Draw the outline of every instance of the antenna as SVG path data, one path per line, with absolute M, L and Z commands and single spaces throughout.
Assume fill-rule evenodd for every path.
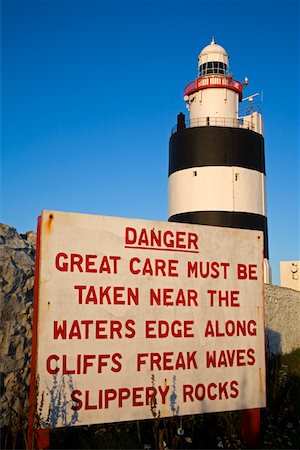
M 262 94 L 257 93 L 255 94 L 254 94 L 245 98 L 242 99 L 242 101 L 250 100 L 249 101 L 249 102 L 253 102 L 253 98 Z
M 241 100 L 244 101 L 249 100 L 250 106 L 250 112 L 252 115 L 253 107 L 253 98 L 262 94 L 256 93 L 243 99 Z

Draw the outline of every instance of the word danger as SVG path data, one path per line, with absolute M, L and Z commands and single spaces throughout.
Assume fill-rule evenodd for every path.
M 148 230 L 144 228 L 138 230 L 131 227 L 126 227 L 125 232 L 125 248 L 133 247 L 157 249 L 179 250 L 198 251 L 198 235 L 192 232 L 174 231 L 169 230 L 165 231 L 152 229 Z

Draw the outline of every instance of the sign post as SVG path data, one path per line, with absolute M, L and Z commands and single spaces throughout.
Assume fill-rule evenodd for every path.
M 36 342 L 35 349 L 36 367 L 34 377 L 35 394 L 39 428 L 45 429 L 61 427 L 153 418 L 153 403 L 162 417 L 265 407 L 265 368 L 263 300 L 263 236 L 261 232 L 195 225 L 44 211 L 41 218 L 40 233 L 38 299 L 36 306 Z

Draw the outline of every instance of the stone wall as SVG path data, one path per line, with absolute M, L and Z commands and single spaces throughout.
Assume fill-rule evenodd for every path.
M 265 312 L 266 340 L 267 352 L 270 354 L 289 353 L 294 350 L 300 347 L 300 292 L 292 289 L 277 286 L 265 285 Z
M 0 224 L 0 255 L 1 309 L 0 365 L 1 377 L 1 402 L 0 427 L 6 426 L 19 430 L 26 427 L 27 417 L 29 382 L 30 376 L 31 342 L 34 271 L 35 247 L 36 234 L 32 232 L 21 235 L 13 228 Z M 300 347 L 300 292 L 285 288 L 265 285 L 266 338 L 267 350 L 269 354 L 288 353 L 295 349 Z

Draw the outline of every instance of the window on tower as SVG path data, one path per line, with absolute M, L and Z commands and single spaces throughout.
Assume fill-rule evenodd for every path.
M 201 76 L 211 74 L 221 74 L 226 75 L 227 73 L 227 66 L 225 63 L 217 61 L 209 61 L 211 62 L 201 64 L 199 68 L 199 75 L 197 76 Z
M 204 71 L 206 70 L 206 63 L 205 63 L 201 65 L 200 64 L 198 76 L 200 76 L 204 75 Z

